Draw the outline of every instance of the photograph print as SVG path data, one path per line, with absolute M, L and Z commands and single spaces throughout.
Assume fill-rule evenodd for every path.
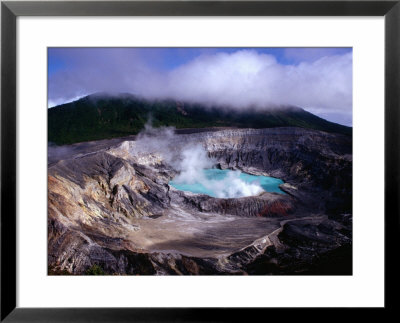
M 48 76 L 48 275 L 352 275 L 352 48 L 333 47 L 297 48 L 258 47 L 254 48 L 183 48 L 173 47 L 129 48 L 49 47 L 47 52 Z

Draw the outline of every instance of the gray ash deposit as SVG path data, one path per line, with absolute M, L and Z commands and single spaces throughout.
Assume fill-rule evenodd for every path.
M 262 129 L 233 129 L 183 134 L 175 134 L 172 129 L 165 128 L 156 130 L 149 128 L 139 136 L 49 148 L 48 185 L 48 259 L 50 273 L 84 274 L 96 264 L 106 274 L 182 274 L 186 275 L 245 274 L 351 274 L 352 210 L 352 138 L 346 135 L 290 127 Z M 284 182 L 279 188 L 287 194 L 262 191 L 255 195 L 236 198 L 220 198 L 178 190 L 168 184 L 175 177 L 186 172 L 189 177 L 197 170 L 211 166 L 221 169 L 239 170 L 248 174 L 281 178 Z M 335 262 L 326 264 L 326 258 Z

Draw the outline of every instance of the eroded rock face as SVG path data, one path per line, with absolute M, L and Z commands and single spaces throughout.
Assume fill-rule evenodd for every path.
M 94 265 L 99 265 L 106 274 L 284 274 L 303 273 L 318 267 L 317 261 L 323 255 L 351 244 L 351 186 L 352 162 L 350 137 L 296 128 L 276 128 L 256 130 L 229 130 L 181 135 L 172 137 L 172 147 L 198 144 L 203 146 L 209 155 L 220 168 L 240 169 L 251 174 L 280 177 L 286 182 L 280 187 L 288 194 L 266 193 L 249 197 L 225 199 L 179 191 L 169 186 L 168 182 L 176 175 L 176 170 L 161 155 L 137 153 L 135 141 L 111 142 L 109 147 L 103 142 L 97 151 L 92 144 L 88 153 L 74 144 L 73 155 L 58 161 L 51 155 L 48 173 L 48 260 L 50 269 L 75 274 L 83 274 Z

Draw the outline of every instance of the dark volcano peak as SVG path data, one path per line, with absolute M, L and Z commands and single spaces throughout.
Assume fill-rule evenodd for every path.
M 172 126 L 178 129 L 211 128 L 219 127 L 224 128 L 252 128 L 256 129 L 280 127 L 297 127 L 351 135 L 352 128 L 330 122 L 310 113 L 299 107 L 291 106 L 278 106 L 262 109 L 249 107 L 240 109 L 180 101 L 169 99 L 148 100 L 129 93 L 98 92 L 69 103 L 63 104 L 48 110 L 48 140 L 57 144 L 68 144 L 78 142 L 113 138 L 136 134 L 141 131 L 151 115 L 153 127 L 166 126 Z

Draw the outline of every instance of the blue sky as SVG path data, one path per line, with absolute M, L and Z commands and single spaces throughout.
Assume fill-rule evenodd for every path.
M 243 109 L 253 105 L 265 110 L 274 105 L 296 105 L 329 120 L 348 125 L 352 125 L 352 48 L 347 48 L 48 48 L 48 58 L 49 106 L 53 106 L 76 99 L 82 96 L 101 91 L 118 92 L 129 92 L 149 98 L 158 98 L 169 97 L 177 99 L 196 101 L 202 103 L 231 106 L 236 109 Z
M 159 69 L 170 70 L 186 63 L 201 55 L 208 54 L 213 54 L 218 52 L 231 53 L 237 52 L 238 48 L 141 48 L 143 56 L 147 56 L 149 62 Z M 340 55 L 353 52 L 351 48 L 279 48 L 255 48 L 243 47 L 242 49 L 248 49 L 257 51 L 259 53 L 269 54 L 275 56 L 278 62 L 285 65 L 290 65 L 297 64 L 303 61 L 314 61 L 327 55 Z M 73 48 L 49 48 L 48 53 L 48 58 L 49 76 L 58 71 L 66 70 L 68 67 L 73 68 L 74 62 L 73 56 L 77 49 Z M 116 49 L 89 48 L 85 50 L 96 56 L 99 52 L 112 51 Z M 137 48 L 124 48 L 124 51 L 137 51 Z

